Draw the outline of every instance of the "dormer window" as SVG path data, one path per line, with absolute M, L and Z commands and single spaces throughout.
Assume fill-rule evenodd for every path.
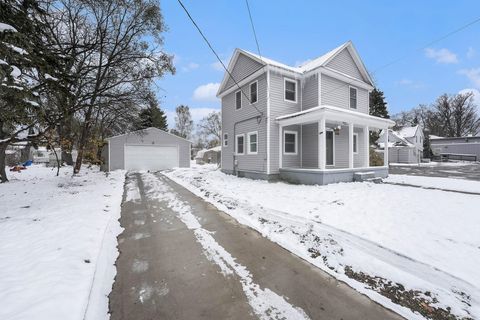
M 250 103 L 253 104 L 257 102 L 258 100 L 258 81 L 256 81 L 250 84 Z
M 355 109 L 357 109 L 357 89 L 354 87 L 349 87 L 350 93 L 350 108 Z
M 242 105 L 242 94 L 241 90 L 240 90 L 235 93 L 235 106 L 236 110 L 237 110 L 241 109 Z
M 285 78 L 284 81 L 284 97 L 285 101 L 296 102 L 297 102 L 297 97 L 296 90 L 297 84 L 295 80 L 293 80 Z

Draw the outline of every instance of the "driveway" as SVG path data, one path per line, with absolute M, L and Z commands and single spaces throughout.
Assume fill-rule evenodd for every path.
M 389 168 L 389 174 L 400 174 L 424 176 L 439 177 L 453 178 L 466 179 L 471 180 L 480 181 L 480 163 L 465 164 L 467 163 L 441 163 L 435 166 L 424 164 L 419 166 L 405 165 L 391 165 Z
M 110 298 L 111 319 L 267 319 L 402 319 L 398 316 L 320 270 L 263 237 L 257 232 L 237 222 L 232 218 L 159 173 L 132 173 L 127 176 L 126 189 L 120 223 L 125 230 L 118 238 L 120 255 L 117 261 L 117 275 Z M 138 186 L 138 192 L 132 192 L 131 185 Z

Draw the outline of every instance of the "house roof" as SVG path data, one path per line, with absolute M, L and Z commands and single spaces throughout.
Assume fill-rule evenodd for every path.
M 195 159 L 196 158 L 204 158 L 202 157 L 206 154 L 205 153 L 210 151 L 219 152 L 221 151 L 221 146 L 217 146 L 209 149 L 203 149 L 197 152 Z
M 325 54 L 310 61 L 301 66 L 296 67 L 285 64 L 256 54 L 239 48 L 236 49 L 228 66 L 228 70 L 231 72 L 240 54 L 243 54 L 265 66 L 269 65 L 300 74 L 304 74 L 320 67 L 324 67 L 339 53 L 345 49 L 348 49 L 359 70 L 363 77 L 373 86 L 373 81 L 368 72 L 352 42 L 348 41 L 326 53 Z M 224 77 L 218 90 L 217 96 L 223 91 L 229 77 L 229 73 L 225 73 Z
M 397 132 L 399 136 L 403 137 L 404 138 L 410 138 L 415 136 L 417 131 L 419 127 L 419 125 L 415 125 L 417 126 L 409 127 L 404 127 Z
M 173 134 L 155 127 L 149 127 L 149 128 L 133 131 L 132 131 L 122 134 L 106 138 L 105 140 L 111 140 L 111 139 L 127 135 L 138 133 L 149 130 L 159 131 L 162 133 L 167 134 L 179 139 L 184 140 L 191 143 L 193 142 L 189 140 Z
M 402 145 L 409 147 L 414 147 L 414 145 L 407 140 L 406 141 L 406 137 L 404 137 L 397 132 L 393 130 L 389 129 L 389 136 L 393 136 L 397 141 L 393 141 L 389 139 L 388 146 L 391 147 L 395 146 Z M 383 129 L 380 133 L 380 137 L 377 141 L 378 145 L 382 148 L 384 147 L 383 137 L 384 131 Z

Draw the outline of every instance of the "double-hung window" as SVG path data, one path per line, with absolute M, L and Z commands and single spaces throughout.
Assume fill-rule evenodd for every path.
M 241 134 L 236 136 L 236 154 L 238 155 L 242 155 L 244 154 L 245 142 L 245 138 L 244 134 Z
M 258 133 L 256 132 L 249 132 L 247 136 L 248 149 L 248 154 L 257 154 L 258 152 Z
M 284 80 L 284 97 L 285 101 L 296 102 L 297 100 L 297 84 L 295 80 L 291 80 L 286 78 Z
M 357 89 L 354 87 L 349 87 L 350 103 L 350 108 L 355 109 L 357 109 Z
M 240 90 L 235 93 L 235 109 L 237 110 L 241 109 L 242 105 L 242 91 Z
M 256 81 L 250 84 L 250 103 L 253 104 L 257 102 L 258 100 L 258 81 Z
M 295 131 L 285 131 L 284 134 L 284 154 L 289 154 L 296 155 L 297 153 L 297 132 Z

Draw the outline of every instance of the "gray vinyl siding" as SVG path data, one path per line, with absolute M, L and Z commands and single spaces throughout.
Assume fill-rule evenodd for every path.
M 412 147 L 390 147 L 388 151 L 389 152 L 388 157 L 389 163 L 416 163 L 418 162 L 416 156 L 412 153 L 414 153 L 414 148 Z
M 297 93 L 297 102 L 295 103 L 284 100 L 284 78 L 292 79 L 292 76 L 285 76 L 279 72 L 270 71 L 270 124 L 271 128 L 270 133 L 270 165 L 271 173 L 275 174 L 279 172 L 279 125 L 274 121 L 279 116 L 301 111 L 301 96 L 303 95 Z M 297 92 L 300 87 L 300 82 L 297 78 Z M 282 165 L 286 166 L 286 162 Z
M 255 72 L 264 66 L 260 63 L 243 54 L 240 53 L 237 60 L 235 65 L 231 73 L 236 82 L 239 82 Z M 235 83 L 230 76 L 226 83 L 224 90 L 226 90 L 236 84 Z
M 431 139 L 430 141 L 432 150 L 434 150 L 434 152 L 443 153 L 459 154 L 476 155 L 479 162 L 480 158 L 480 137 L 465 137 L 463 138 L 459 138 Z
M 364 165 L 364 157 L 367 151 L 368 145 L 365 145 L 364 140 L 364 132 L 362 128 L 354 128 L 354 133 L 358 133 L 358 142 L 357 140 L 358 145 L 357 150 L 358 148 L 358 154 L 354 154 L 354 167 L 360 167 L 369 166 L 369 164 Z
M 158 129 L 151 128 L 145 130 L 133 132 L 131 133 L 115 137 L 109 138 L 110 148 L 110 156 L 108 160 L 110 164 L 110 170 L 124 169 L 124 151 L 125 145 L 131 144 L 138 145 L 148 145 L 169 146 L 176 145 L 179 149 L 179 163 L 180 167 L 190 167 L 190 149 L 191 143 L 188 141 Z
M 302 167 L 307 168 L 318 168 L 318 123 L 312 123 L 314 124 L 303 125 L 302 128 Z
M 348 130 L 349 130 L 348 126 L 342 126 L 342 129 L 340 130 L 338 135 L 334 134 L 334 143 L 335 147 L 334 154 L 335 155 L 334 160 L 334 169 L 341 168 L 348 168 L 349 165 L 348 160 L 349 160 L 348 155 Z M 336 125 L 328 123 L 326 125 L 327 128 L 332 128 L 336 126 Z M 327 166 L 328 168 L 332 168 L 331 166 Z
M 302 110 L 305 110 L 318 106 L 318 76 L 317 74 L 313 74 L 305 79 L 303 83 L 302 94 L 302 98 L 303 102 L 302 106 Z
M 242 94 L 242 108 L 238 110 L 235 109 L 235 92 L 230 93 L 222 98 L 222 135 L 228 133 L 228 147 L 225 147 L 222 142 L 222 163 L 221 161 L 222 170 L 229 172 L 234 171 L 234 157 L 236 157 L 238 164 L 237 170 L 266 172 L 267 163 L 266 160 L 266 136 L 267 96 L 266 73 L 264 73 L 251 82 L 258 81 L 258 102 L 254 104 L 258 110 L 264 114 L 259 124 L 257 119 L 260 115 L 253 105 L 250 104 L 246 97 Z M 258 135 L 257 155 L 247 154 L 247 133 L 257 131 Z M 244 155 L 235 156 L 235 135 L 245 134 L 245 151 Z M 251 81 L 240 88 L 249 96 L 249 86 Z
M 324 74 L 322 74 L 321 83 L 322 99 L 321 97 L 322 105 L 328 105 L 336 107 L 343 108 L 355 111 L 366 114 L 370 113 L 369 112 L 369 106 L 368 91 L 364 89 L 357 87 L 357 109 L 350 109 L 350 98 L 349 87 L 348 83 L 342 81 L 331 77 Z
M 326 66 L 339 71 L 350 76 L 363 81 L 366 81 L 359 70 L 352 57 L 348 49 L 344 49 L 333 58 Z

